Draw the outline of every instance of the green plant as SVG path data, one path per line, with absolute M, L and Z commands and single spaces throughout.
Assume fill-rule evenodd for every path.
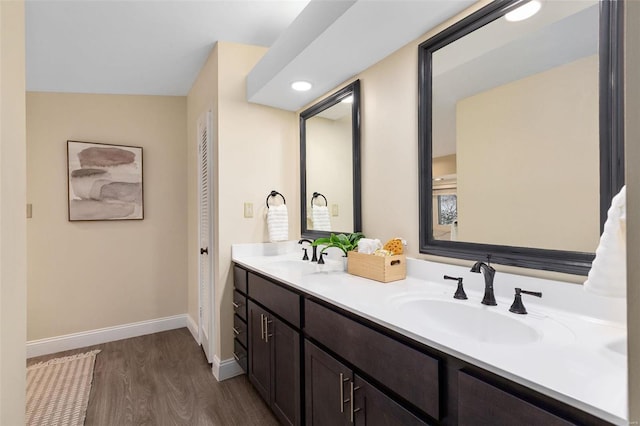
M 346 234 L 333 234 L 332 232 L 329 238 L 319 238 L 314 241 L 312 245 L 315 246 L 323 245 L 325 246 L 321 251 L 323 254 L 328 248 L 333 247 L 338 248 L 343 251 L 346 257 L 348 251 L 352 251 L 358 248 L 358 242 L 361 238 L 365 237 L 363 233 L 359 232 L 354 233 Z

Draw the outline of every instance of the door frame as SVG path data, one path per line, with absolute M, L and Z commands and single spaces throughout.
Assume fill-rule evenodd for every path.
M 213 174 L 212 119 L 212 109 L 208 108 L 200 117 L 197 122 L 197 149 L 198 161 L 197 165 L 198 175 L 198 234 L 196 252 L 198 256 L 198 325 L 198 342 L 203 348 L 209 362 L 213 361 L 215 353 L 215 338 L 214 327 L 215 317 L 214 313 L 215 305 L 215 286 L 213 285 L 215 280 L 214 267 L 214 234 L 213 217 L 214 213 L 213 208 Z M 209 264 L 210 274 L 209 310 L 208 341 L 204 342 L 204 328 L 203 307 L 205 303 L 202 287 L 202 267 L 204 258 L 200 252 L 201 247 L 202 221 L 201 198 L 202 200 L 201 176 L 202 154 L 201 135 L 203 127 L 206 127 L 207 137 L 207 157 L 208 201 L 209 220 L 210 222 L 208 240 L 208 254 L 206 258 Z

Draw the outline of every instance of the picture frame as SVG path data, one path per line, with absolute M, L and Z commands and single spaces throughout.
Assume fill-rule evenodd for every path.
M 144 220 L 143 173 L 143 152 L 142 147 L 68 140 L 67 145 L 68 207 L 68 221 L 136 220 Z

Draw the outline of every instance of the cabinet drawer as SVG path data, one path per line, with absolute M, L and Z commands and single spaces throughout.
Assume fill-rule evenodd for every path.
M 306 333 L 367 374 L 375 378 L 381 383 L 435 419 L 440 419 L 439 386 L 439 361 L 364 325 L 309 300 L 305 300 L 305 329 Z
M 249 296 L 264 306 L 296 327 L 300 328 L 300 296 L 297 294 L 268 280 L 253 274 L 249 272 L 248 277 L 248 284 Z
M 241 346 L 237 339 L 234 339 L 234 349 L 233 356 L 245 373 L 247 372 L 247 350 Z
M 247 272 L 246 270 L 234 265 L 233 271 L 234 283 L 234 287 L 239 291 L 247 295 Z
M 246 321 L 247 317 L 247 313 L 246 308 L 247 300 L 245 296 L 236 290 L 234 290 L 233 297 L 233 303 L 234 313 L 244 320 Z
M 233 331 L 235 339 L 239 341 L 247 349 L 247 326 L 246 322 L 241 319 L 238 315 L 234 315 L 234 320 Z
M 573 424 L 547 411 L 461 371 L 458 374 L 458 425 L 490 425 L 494 426 L 507 425 L 530 425 L 561 426 Z

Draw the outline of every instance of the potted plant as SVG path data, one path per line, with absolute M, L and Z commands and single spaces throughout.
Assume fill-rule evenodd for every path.
M 364 234 L 360 232 L 355 233 L 345 234 L 335 234 L 331 233 L 330 237 L 326 238 L 319 238 L 314 241 L 312 245 L 317 246 L 321 245 L 326 246 L 321 250 L 320 254 L 324 253 L 328 248 L 333 247 L 337 248 L 343 251 L 345 258 L 348 252 L 357 249 L 359 240 L 364 237 Z

